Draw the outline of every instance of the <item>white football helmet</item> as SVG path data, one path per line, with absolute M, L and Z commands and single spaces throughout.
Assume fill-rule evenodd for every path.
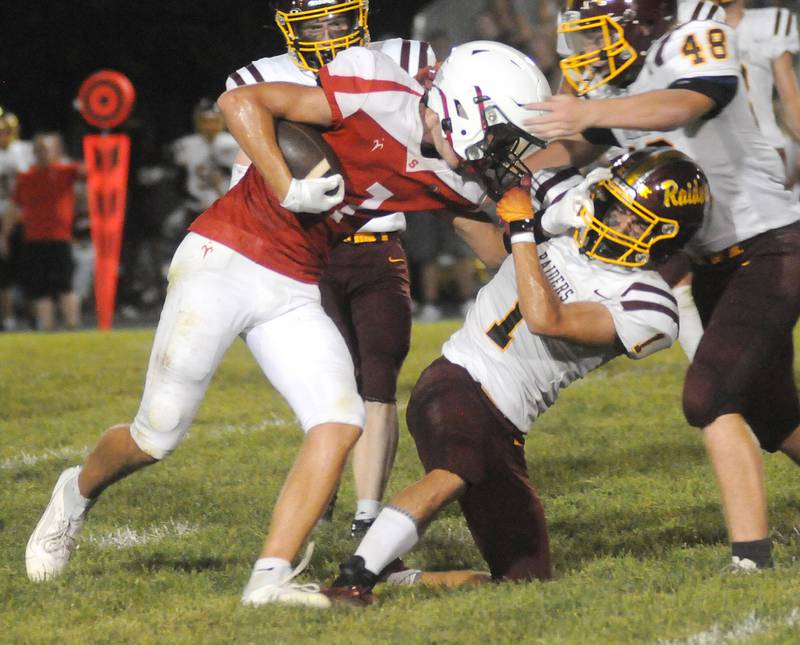
M 541 101 L 551 93 L 548 81 L 533 61 L 522 52 L 501 43 L 489 41 L 473 41 L 454 47 L 437 72 L 427 96 L 427 106 L 437 114 L 443 135 L 460 158 L 478 168 L 485 180 L 490 194 L 495 197 L 530 173 L 521 160 L 534 147 L 544 147 L 546 143 L 525 131 L 524 120 L 540 113 L 525 108 L 526 104 Z

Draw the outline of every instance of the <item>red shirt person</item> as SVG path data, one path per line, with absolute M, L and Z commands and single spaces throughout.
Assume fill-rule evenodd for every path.
M 24 243 L 21 251 L 22 283 L 26 296 L 34 303 L 37 329 L 52 330 L 55 323 L 54 299 L 58 298 L 65 326 L 75 328 L 79 323 L 79 300 L 72 287 L 74 268 L 71 245 L 76 199 L 75 185 L 82 172 L 81 164 L 62 161 L 62 141 L 59 134 L 38 134 L 33 140 L 35 163 L 28 171 L 19 174 L 12 196 L 17 218 L 22 222 Z

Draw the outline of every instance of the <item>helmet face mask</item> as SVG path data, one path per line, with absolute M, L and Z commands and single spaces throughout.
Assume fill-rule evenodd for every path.
M 560 16 L 559 32 L 564 38 L 565 47 L 571 54 L 562 59 L 560 65 L 566 81 L 580 96 L 606 84 L 625 88 L 638 74 L 650 45 L 667 31 L 676 16 L 677 8 L 675 0 L 568 0 L 568 7 Z
M 586 223 L 586 228 L 575 232 L 574 236 L 583 253 L 589 257 L 608 263 L 628 267 L 641 267 L 651 262 L 662 263 L 676 251 L 683 247 L 700 227 L 711 202 L 707 179 L 698 166 L 682 153 L 670 148 L 647 148 L 620 156 L 611 165 L 612 177 L 597 184 L 592 193 L 594 215 L 583 209 L 580 214 Z
M 524 157 L 545 146 L 544 142 L 509 123 L 501 123 L 495 126 L 488 126 L 486 133 L 486 138 L 480 146 L 482 155 L 478 160 L 464 162 L 473 166 L 482 180 L 491 199 L 497 200 L 510 188 L 520 183 L 523 178 L 532 174 L 524 162 Z
M 576 53 L 562 60 L 561 67 L 566 81 L 579 95 L 583 95 L 619 77 L 635 64 L 639 55 L 625 38 L 624 30 L 620 24 L 608 16 L 600 16 L 581 19 L 579 12 L 567 12 L 563 14 L 565 22 L 560 26 L 560 32 L 564 34 L 568 48 Z
M 544 147 L 545 142 L 527 133 L 524 127 L 524 120 L 539 113 L 526 109 L 526 104 L 540 101 L 551 93 L 546 79 L 530 58 L 509 46 L 494 42 L 474 41 L 454 48 L 438 70 L 432 86 L 426 97 L 427 105 L 437 116 L 442 136 L 462 162 L 462 166 L 467 172 L 481 177 L 490 195 L 496 199 L 506 190 L 531 173 L 521 160 L 534 149 Z
M 332 60 L 341 51 L 353 46 L 363 46 L 369 43 L 369 34 L 367 25 L 368 7 L 368 0 L 280 0 L 276 9 L 275 20 L 286 41 L 288 50 L 293 60 L 299 67 L 316 73 L 324 65 Z

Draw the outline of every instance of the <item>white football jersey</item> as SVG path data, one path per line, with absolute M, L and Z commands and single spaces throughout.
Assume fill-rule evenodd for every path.
M 290 82 L 310 86 L 317 86 L 317 75 L 309 70 L 304 70 L 294 64 L 289 54 L 285 53 L 277 56 L 261 58 L 241 68 L 229 76 L 226 82 L 226 89 L 230 90 L 240 86 L 263 82 Z M 435 55 L 431 47 L 425 42 L 396 38 L 372 43 L 369 47 L 389 56 L 413 77 L 420 69 L 436 64 Z M 369 220 L 359 231 L 372 233 L 402 231 L 407 228 L 404 213 L 397 212 Z
M 447 359 L 466 368 L 502 413 L 522 432 L 527 432 L 530 424 L 556 401 L 560 390 L 616 356 L 618 351 L 611 347 L 588 347 L 534 334 L 527 329 L 519 309 L 513 257 L 508 257 L 489 283 L 480 290 L 462 328 L 444 344 L 443 353 Z M 622 267 L 591 259 L 580 253 L 577 245 L 571 237 L 561 235 L 537 246 L 543 271 L 561 302 L 598 302 L 607 307 L 612 314 L 618 338 L 629 357 L 638 359 L 670 346 L 678 336 L 678 313 L 676 301 L 669 287 L 656 272 Z
M 0 217 L 6 212 L 16 176 L 18 173 L 26 171 L 34 162 L 32 142 L 18 140 L 13 142 L 5 149 L 0 149 Z
M 649 48 L 642 70 L 626 91 L 630 95 L 681 86 L 681 81 L 722 77 L 738 77 L 738 87 L 734 98 L 719 114 L 668 132 L 613 129 L 617 142 L 631 149 L 659 143 L 668 143 L 691 157 L 701 166 L 708 177 L 714 200 L 710 216 L 686 248 L 694 255 L 710 254 L 769 230 L 800 220 L 800 205 L 783 186 L 783 165 L 777 152 L 759 132 L 746 95 L 733 28 L 715 20 L 692 20 L 674 27 Z
M 773 106 L 774 76 L 773 67 L 774 61 L 785 52 L 796 54 L 800 51 L 800 40 L 795 17 L 788 9 L 775 7 L 756 9 L 746 9 L 742 19 L 735 29 L 738 40 L 740 56 L 749 97 L 760 130 L 770 144 L 777 148 L 785 148 L 786 139 L 777 123 Z
M 201 212 L 206 209 L 223 194 L 227 185 L 227 178 L 236 155 L 231 155 L 231 150 L 238 150 L 238 145 L 233 137 L 227 132 L 220 132 L 210 143 L 200 134 L 185 135 L 171 144 L 173 161 L 187 171 L 186 190 L 192 201 L 191 207 Z

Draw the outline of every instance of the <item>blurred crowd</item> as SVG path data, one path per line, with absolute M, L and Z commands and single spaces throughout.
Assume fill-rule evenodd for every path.
M 93 314 L 93 256 L 85 194 L 85 177 L 80 148 L 65 150 L 64 137 L 55 132 L 24 133 L 24 117 L 0 109 L 0 321 L 3 330 L 74 328 L 91 322 Z M 146 131 L 133 132 L 131 169 L 117 300 L 117 321 L 152 321 L 163 301 L 168 263 L 188 224 L 228 189 L 231 171 L 238 149 L 212 99 L 202 99 L 190 109 L 193 132 L 166 144 L 154 142 Z M 411 38 L 429 42 L 440 61 L 454 45 L 474 39 L 498 40 L 530 54 L 557 90 L 561 83 L 557 50 L 557 21 L 560 4 L 557 0 L 434 0 L 415 16 Z M 433 217 L 411 217 L 404 235 L 409 258 L 416 319 L 426 322 L 464 314 L 478 289 L 491 276 L 447 224 Z M 796 145 L 787 147 L 791 183 L 800 177 L 800 159 Z M 776 3 L 754 0 L 748 6 L 757 7 Z M 373 34 L 375 41 L 389 36 Z

